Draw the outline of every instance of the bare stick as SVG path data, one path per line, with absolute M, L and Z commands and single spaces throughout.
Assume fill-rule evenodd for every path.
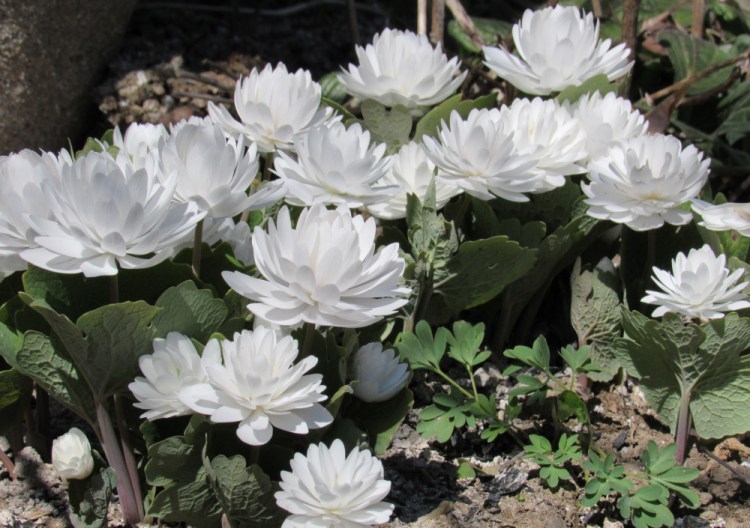
M 442 44 L 444 36 L 445 1 L 446 0 L 433 0 L 432 3 L 431 29 L 430 34 L 430 41 L 435 45 Z
M 209 94 L 196 93 L 186 92 L 172 92 L 172 97 L 184 97 L 202 99 L 208 100 L 219 103 L 229 104 L 233 103 L 232 99 L 225 97 L 218 96 L 214 96 Z
M 481 34 L 477 29 L 472 19 L 468 14 L 459 0 L 446 0 L 446 5 L 453 15 L 457 23 L 462 30 L 469 35 L 472 42 L 476 47 L 481 48 L 485 43 Z
M 691 32 L 692 36 L 698 39 L 702 39 L 704 35 L 705 0 L 692 0 L 692 11 Z
M 0 448 L 0 461 L 6 468 L 12 480 L 15 481 L 17 478 L 15 474 L 14 467 L 13 463 L 5 452 Z
M 200 220 L 196 225 L 194 233 L 194 239 L 192 257 L 192 270 L 194 278 L 199 281 L 201 267 L 202 239 L 203 234 L 204 220 Z
M 351 37 L 354 44 L 357 45 L 361 42 L 358 26 L 356 4 L 354 0 L 347 0 L 348 21 L 350 32 Z
M 427 0 L 417 0 L 417 31 L 418 35 L 427 35 Z
M 714 453 L 699 445 L 698 447 L 701 452 L 720 465 L 735 475 L 739 479 L 746 484 L 750 486 L 750 478 L 749 478 L 742 474 L 735 468 L 730 464 L 717 456 Z
M 327 5 L 336 6 L 344 6 L 347 0 L 311 0 L 313 1 L 303 2 L 288 7 L 275 9 L 263 9 L 240 7 L 234 9 L 230 6 L 226 6 L 202 4 L 193 4 L 182 2 L 157 2 L 139 3 L 135 9 L 161 9 L 191 11 L 224 13 L 273 17 L 285 17 L 297 14 L 304 11 Z M 373 6 L 365 4 L 355 4 L 358 10 L 384 15 L 384 11 Z
M 622 38 L 630 52 L 629 60 L 634 61 L 637 55 L 638 33 L 638 15 L 641 0 L 624 0 L 621 27 Z M 620 87 L 620 94 L 629 99 L 630 86 L 632 73 L 625 78 Z

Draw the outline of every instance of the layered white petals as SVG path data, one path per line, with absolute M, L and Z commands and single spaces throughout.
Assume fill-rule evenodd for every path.
M 291 462 L 291 471 L 281 471 L 280 491 L 275 493 L 277 505 L 292 514 L 284 521 L 282 528 L 313 527 L 338 528 L 359 528 L 387 522 L 392 513 L 394 506 L 383 501 L 390 490 L 390 482 L 384 479 L 383 463 L 366 451 L 355 448 L 347 455 L 342 441 L 336 438 L 329 448 L 324 444 L 310 444 L 306 455 L 297 452 Z
M 691 145 L 683 149 L 679 140 L 672 136 L 655 134 L 635 137 L 611 147 L 606 155 L 591 162 L 588 167 L 591 184 L 582 183 L 582 188 L 587 197 L 585 201 L 589 206 L 588 214 L 592 217 L 625 224 L 633 230 L 644 231 L 661 227 L 665 222 L 674 225 L 683 225 L 692 221 L 692 213 L 681 209 L 680 205 L 696 197 L 707 180 L 710 160 L 703 160 L 703 154 Z
M 409 142 L 401 147 L 393 157 L 393 163 L 381 181 L 382 185 L 397 186 L 399 190 L 396 194 L 386 201 L 368 205 L 367 210 L 375 217 L 388 220 L 406 218 L 407 194 L 415 194 L 423 203 L 431 183 L 436 177 L 436 166 L 428 157 L 421 143 Z M 457 187 L 436 181 L 436 205 L 439 210 L 454 196 L 463 192 Z
M 726 312 L 744 309 L 750 307 L 750 303 L 743 291 L 749 282 L 738 283 L 745 270 L 739 268 L 732 273 L 726 266 L 726 257 L 722 254 L 716 256 L 708 244 L 699 249 L 691 249 L 687 256 L 680 252 L 672 262 L 672 273 L 655 267 L 653 279 L 661 291 L 647 290 L 642 302 L 659 306 L 651 315 L 658 317 L 670 312 L 693 318 L 704 320 L 723 318 Z
M 259 327 L 252 331 L 245 330 L 234 334 L 233 340 L 211 340 L 205 347 L 202 362 L 208 377 L 208 383 L 195 385 L 180 393 L 180 399 L 189 407 L 199 413 L 210 415 L 212 422 L 223 423 L 238 422 L 237 436 L 244 442 L 253 445 L 263 445 L 271 439 L 274 427 L 297 434 L 306 434 L 311 430 L 329 425 L 334 418 L 319 402 L 326 400 L 321 374 L 305 374 L 317 364 L 317 357 L 309 356 L 294 364 L 298 354 L 298 344 L 291 336 L 281 337 L 271 329 Z
M 339 205 L 354 208 L 389 199 L 399 188 L 395 186 L 385 186 L 380 183 L 393 160 L 385 156 L 386 144 L 370 144 L 370 134 L 358 124 L 346 127 L 340 122 L 314 128 L 294 139 L 295 157 L 280 151 L 274 161 L 274 171 L 285 184 L 287 191 L 286 201 L 292 205 L 309 206 L 316 204 Z
M 190 338 L 177 332 L 170 332 L 165 339 L 159 337 L 153 341 L 153 354 L 142 355 L 139 359 L 139 366 L 145 377 L 139 376 L 127 386 L 139 402 L 132 404 L 137 408 L 147 410 L 140 416 L 148 420 L 153 420 L 189 414 L 193 411 L 180 400 L 180 394 L 189 387 L 199 384 L 208 383 L 208 377 L 202 365 L 200 356 Z
M 522 91 L 534 95 L 547 95 L 553 92 L 558 92 L 568 87 L 581 85 L 589 78 L 603 74 L 613 81 L 627 74 L 633 66 L 633 62 L 629 62 L 629 50 L 623 43 L 613 47 L 610 39 L 599 41 L 599 24 L 591 13 L 584 15 L 577 7 L 557 5 L 536 11 L 526 10 L 520 22 L 513 26 L 513 39 L 520 58 L 501 47 L 483 47 L 486 65 L 501 77 Z
M 192 202 L 210 218 L 221 218 L 235 216 L 248 209 L 252 200 L 248 194 L 258 170 L 258 161 L 257 150 L 254 144 L 246 151 L 244 147 L 244 137 L 237 141 L 226 139 L 219 128 L 211 125 L 205 126 L 186 124 L 180 128 L 160 145 L 159 154 L 160 178 L 177 178 L 174 200 L 178 202 Z
M 506 129 L 513 130 L 513 141 L 519 153 L 529 155 L 536 162 L 532 171 L 540 181 L 540 186 L 533 191 L 536 193 L 545 192 L 564 185 L 568 176 L 585 172 L 584 164 L 587 154 L 585 149 L 586 137 L 578 120 L 573 118 L 569 111 L 554 100 L 544 100 L 537 98 L 532 100 L 516 98 L 510 106 L 505 106 L 500 109 L 502 119 L 506 120 Z
M 239 79 L 236 85 L 234 99 L 235 109 L 239 117 L 239 121 L 234 118 L 225 107 L 209 102 L 208 109 L 211 119 L 223 129 L 224 133 L 237 139 L 242 135 L 250 142 L 256 143 L 259 152 L 273 152 L 292 148 L 294 136 L 320 124 L 332 117 L 332 109 L 328 108 L 323 109 L 319 108 L 321 100 L 321 86 L 313 81 L 310 72 L 302 69 L 290 74 L 283 63 L 279 63 L 274 69 L 269 63 L 261 72 L 254 68 L 249 76 Z
M 360 347 L 354 354 L 352 366 L 351 377 L 355 382 L 353 386 L 354 395 L 366 402 L 381 402 L 389 399 L 398 393 L 408 383 L 410 376 L 408 365 L 400 362 L 393 349 L 383 350 L 383 343 L 373 342 Z
M 85 479 L 91 474 L 94 468 L 94 462 L 89 441 L 86 435 L 80 429 L 73 427 L 70 431 L 53 440 L 52 446 L 51 457 L 52 464 L 60 477 L 70 480 L 75 479 Z
M 341 207 L 331 212 L 320 205 L 302 211 L 295 228 L 292 228 L 289 211 L 285 206 L 281 209 L 275 222 L 270 219 L 267 233 L 256 226 L 252 240 L 256 267 L 262 278 L 256 278 L 237 272 L 225 272 L 221 275 L 231 288 L 254 302 L 248 305 L 249 311 L 273 324 L 285 326 L 308 322 L 318 325 L 354 328 L 367 326 L 393 314 L 406 303 L 410 289 L 397 286 L 405 268 L 405 261 L 399 256 L 397 243 L 375 250 L 376 224 L 373 218 L 366 220 L 361 216 L 352 217 L 348 208 Z
M 750 204 L 744 203 L 727 203 L 715 205 L 699 200 L 693 200 L 692 207 L 695 212 L 701 215 L 702 221 L 698 224 L 710 230 L 717 231 L 734 230 L 746 237 L 750 236 Z
M 565 105 L 579 122 L 586 136 L 586 149 L 589 161 L 605 155 L 610 147 L 618 143 L 647 133 L 648 125 L 643 115 L 633 108 L 629 100 L 619 97 L 615 93 L 611 92 L 602 97 L 598 91 L 591 94 L 585 94 L 571 105 L 566 101 Z
M 47 179 L 41 184 L 49 210 L 48 217 L 26 215 L 38 235 L 34 240 L 39 247 L 25 250 L 21 254 L 22 258 L 35 265 L 57 273 L 82 273 L 88 277 L 117 274 L 118 265 L 126 270 L 153 266 L 171 256 L 175 247 L 203 216 L 192 204 L 174 204 L 172 200 L 175 184 L 173 178 L 161 183 L 153 173 L 144 169 L 134 169 L 125 153 L 119 154 L 115 160 L 107 153 L 91 152 L 70 163 L 60 164 L 60 178 Z
M 375 35 L 373 42 L 365 47 L 357 46 L 356 51 L 359 63 L 358 67 L 352 64 L 337 77 L 349 94 L 362 99 L 373 99 L 388 107 L 402 105 L 411 111 L 413 115 L 421 115 L 426 107 L 434 105 L 444 100 L 456 91 L 466 77 L 467 72 L 459 73 L 459 58 L 448 60 L 439 43 L 434 49 L 425 35 L 418 35 L 412 32 L 392 29 L 385 29 L 382 33 Z
M 39 247 L 35 240 L 39 233 L 30 217 L 48 220 L 51 216 L 46 196 L 42 190 L 43 181 L 58 179 L 62 164 L 72 163 L 72 159 L 64 151 L 58 158 L 48 152 L 40 154 L 29 150 L 24 150 L 18 153 L 0 157 L 0 183 L 3 189 L 0 193 L 0 273 L 6 274 L 27 269 L 27 262 L 19 256 L 23 250 Z
M 449 124 L 443 123 L 439 131 L 437 140 L 427 136 L 423 139 L 428 156 L 438 168 L 438 183 L 457 187 L 471 195 L 484 200 L 489 200 L 497 196 L 511 201 L 522 202 L 530 200 L 525 194 L 539 190 L 544 183 L 544 178 L 533 171 L 537 163 L 530 153 L 520 153 L 513 140 L 514 132 L 498 109 L 473 109 L 465 120 L 456 112 L 451 112 Z
M 145 168 L 147 164 L 151 162 L 150 157 L 150 152 L 156 151 L 160 142 L 168 137 L 169 133 L 164 125 L 160 124 L 140 123 L 133 123 L 128 126 L 123 135 L 119 127 L 115 127 L 113 134 L 113 145 L 126 155 L 135 169 Z

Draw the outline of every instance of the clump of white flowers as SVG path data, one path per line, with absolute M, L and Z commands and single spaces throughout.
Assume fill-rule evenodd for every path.
M 161 124 L 141 123 L 132 123 L 126 128 L 124 135 L 117 126 L 113 129 L 112 145 L 121 152 L 126 154 L 134 168 L 139 169 L 145 167 L 147 163 L 154 163 L 150 158 L 150 153 L 158 148 L 160 142 L 170 136 L 165 126 Z
M 291 471 L 281 471 L 280 490 L 274 494 L 279 507 L 291 513 L 283 523 L 282 528 L 302 528 L 317 527 L 340 528 L 359 528 L 388 522 L 395 506 L 383 501 L 390 490 L 390 482 L 384 479 L 383 463 L 366 451 L 355 448 L 347 456 L 343 442 L 336 438 L 329 448 L 324 444 L 310 444 L 306 454 L 296 453 L 291 463 Z
M 672 272 L 653 267 L 654 281 L 661 291 L 647 290 L 642 302 L 658 306 L 652 315 L 658 317 L 670 312 L 693 318 L 704 320 L 723 318 L 726 312 L 744 309 L 750 307 L 750 303 L 743 292 L 749 282 L 738 283 L 745 270 L 739 268 L 732 273 L 726 266 L 726 258 L 725 254 L 715 255 L 710 246 L 706 244 L 699 249 L 691 249 L 687 256 L 680 251 L 672 262 Z
M 624 224 L 636 231 L 644 231 L 659 228 L 665 223 L 682 226 L 692 221 L 692 214 L 679 206 L 696 197 L 707 181 L 710 159 L 703 160 L 703 153 L 691 144 L 683 149 L 680 140 L 672 136 L 656 134 L 635 137 L 610 148 L 605 155 L 591 162 L 588 167 L 590 183 L 582 183 L 582 188 L 587 197 L 585 201 L 589 206 L 588 213 L 592 217 Z
M 305 322 L 317 325 L 356 328 L 367 326 L 393 314 L 406 303 L 410 289 L 398 286 L 405 268 L 405 260 L 399 256 L 398 242 L 375 249 L 376 226 L 374 218 L 366 219 L 359 215 L 352 217 L 348 208 L 340 207 L 335 210 L 326 210 L 322 205 L 303 210 L 293 229 L 288 208 L 284 207 L 279 211 L 276 221 L 269 220 L 268 233 L 256 226 L 252 239 L 255 264 L 262 278 L 255 278 L 239 272 L 223 272 L 222 277 L 233 290 L 253 301 L 247 306 L 250 311 L 273 324 L 287 326 Z
M 51 454 L 52 465 L 60 476 L 68 480 L 78 480 L 87 478 L 92 472 L 94 468 L 94 460 L 92 454 L 90 443 L 86 435 L 80 429 L 73 427 L 68 432 L 53 440 Z
M 525 93 L 536 95 L 546 95 L 573 86 L 578 86 L 594 76 L 603 74 L 613 81 L 627 74 L 634 64 L 629 61 L 629 50 L 623 43 L 613 47 L 610 39 L 599 41 L 599 24 L 590 13 L 585 15 L 576 7 L 559 5 L 535 11 L 529 9 L 525 11 L 520 22 L 514 25 L 512 31 L 514 43 L 520 58 L 501 47 L 483 46 L 486 65 L 500 76 Z
M 467 72 L 459 73 L 459 58 L 448 60 L 439 43 L 434 49 L 425 35 L 418 35 L 412 32 L 392 29 L 385 29 L 382 33 L 375 35 L 373 42 L 365 47 L 357 46 L 356 51 L 359 62 L 358 67 L 352 64 L 338 76 L 339 81 L 350 94 L 361 99 L 373 99 L 388 107 L 402 105 L 411 111 L 412 115 L 421 115 L 426 107 L 437 104 L 447 98 L 456 91 L 466 77 Z
M 210 340 L 204 349 L 202 361 L 209 382 L 189 386 L 180 392 L 180 400 L 196 412 L 210 416 L 212 421 L 218 423 L 239 422 L 236 435 L 244 442 L 251 445 L 263 445 L 271 440 L 274 427 L 296 434 L 306 434 L 311 430 L 329 425 L 334 417 L 319 403 L 327 398 L 321 374 L 307 374 L 318 362 L 317 356 L 308 356 L 296 363 L 299 343 L 290 336 L 280 337 L 272 329 L 260 327 L 252 331 L 246 330 L 235 334 L 232 340 Z
M 258 152 L 273 152 L 292 148 L 294 136 L 331 118 L 333 113 L 332 108 L 320 108 L 321 96 L 321 86 L 313 81 L 310 72 L 300 69 L 293 73 L 288 72 L 284 64 L 280 63 L 274 68 L 269 64 L 262 70 L 253 69 L 249 76 L 239 79 L 235 87 L 234 102 L 239 121 L 233 117 L 225 107 L 209 102 L 208 111 L 211 119 L 221 127 L 226 134 L 238 138 L 243 135 L 248 141 L 257 144 Z
M 352 365 L 351 377 L 355 382 L 353 386 L 354 395 L 366 402 L 378 402 L 387 400 L 396 395 L 409 381 L 409 369 L 407 363 L 400 363 L 398 357 L 393 349 L 383 349 L 382 343 L 374 342 L 360 347 L 354 354 Z

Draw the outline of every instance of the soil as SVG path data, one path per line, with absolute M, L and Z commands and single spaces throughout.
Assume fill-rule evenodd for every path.
M 125 126 L 133 121 L 170 123 L 194 115 L 205 115 L 206 101 L 230 102 L 236 78 L 265 63 L 283 60 L 291 70 L 305 66 L 316 78 L 352 61 L 354 54 L 344 6 L 327 4 L 312 11 L 282 17 L 197 11 L 202 4 L 186 2 L 180 11 L 144 1 L 135 15 L 120 54 L 114 60 L 96 96 L 103 117 L 91 127 L 95 136 L 114 125 Z M 383 459 L 386 475 L 393 485 L 388 500 L 396 506 L 392 521 L 384 526 L 424 528 L 477 527 L 560 528 L 594 526 L 617 528 L 616 508 L 587 509 L 580 506 L 581 490 L 565 485 L 553 492 L 544 486 L 538 475 L 538 467 L 521 457 L 521 450 L 505 436 L 490 446 L 479 438 L 479 430 L 460 430 L 444 445 L 425 440 L 416 432 L 417 414 L 416 410 L 408 416 Z M 747 436 L 704 447 L 723 463 L 719 464 L 694 446 L 686 463 L 702 471 L 695 485 L 701 496 L 701 507 L 695 511 L 677 510 L 677 527 L 750 528 L 750 487 L 725 466 L 750 480 L 750 440 Z M 15 456 L 15 479 L 11 479 L 7 468 L 0 463 L 0 527 L 68 527 L 66 488 L 54 471 L 32 448 L 26 448 Z M 628 383 L 598 387 L 591 404 L 599 448 L 616 454 L 618 464 L 635 465 L 650 439 L 664 446 L 672 438 L 649 409 L 636 385 Z M 413 21 L 409 13 L 400 13 L 373 1 L 370 11 L 359 17 L 360 38 L 365 42 L 385 25 L 398 26 L 399 16 Z M 458 479 L 455 471 L 460 460 L 467 460 L 480 471 L 474 479 Z M 532 415 L 513 424 L 521 432 L 540 432 L 541 419 Z M 417 408 L 426 404 L 436 384 L 418 383 Z M 282 9 L 291 6 L 291 2 L 253 2 L 258 9 Z M 110 527 L 123 526 L 116 505 L 110 514 Z M 483 375 L 484 384 L 496 383 L 492 371 Z M 8 443 L 0 436 L 0 448 L 9 453 Z M 506 392 L 509 387 L 499 386 L 497 392 Z

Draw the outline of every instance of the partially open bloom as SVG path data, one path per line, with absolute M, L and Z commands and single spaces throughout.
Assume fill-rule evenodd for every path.
M 119 127 L 115 127 L 113 134 L 113 145 L 117 147 L 119 151 L 125 153 L 136 170 L 145 167 L 150 158 L 150 153 L 156 150 L 161 140 L 166 138 L 170 135 L 165 126 L 161 124 L 139 123 L 132 123 L 127 128 L 124 134 L 120 131 Z
M 629 100 L 622 98 L 611 92 L 603 96 L 598 91 L 591 94 L 585 94 L 570 106 L 566 101 L 565 106 L 569 108 L 574 117 L 578 120 L 586 136 L 586 148 L 589 161 L 605 155 L 608 149 L 615 144 L 647 133 L 648 127 L 644 116 L 633 108 Z
M 399 255 L 397 242 L 375 250 L 376 225 L 374 218 L 366 220 L 361 216 L 352 217 L 349 209 L 342 207 L 330 211 L 319 205 L 302 211 L 297 222 L 296 228 L 292 228 L 289 211 L 285 206 L 280 210 L 276 222 L 269 220 L 268 234 L 256 226 L 252 240 L 256 267 L 263 278 L 251 277 L 239 272 L 223 272 L 222 277 L 233 290 L 254 301 L 248 305 L 250 311 L 273 324 L 282 325 L 294 325 L 304 321 L 318 325 L 357 328 L 367 326 L 393 314 L 406 303 L 410 290 L 398 286 L 406 263 Z
M 586 158 L 585 142 L 586 138 L 578 120 L 574 119 L 567 109 L 554 100 L 544 100 L 537 98 L 531 100 L 518 98 L 509 106 L 505 106 L 500 109 L 502 118 L 506 120 L 506 128 L 513 131 L 513 140 L 519 152 L 530 156 L 536 163 L 532 171 L 539 179 L 540 185 L 534 192 L 545 192 L 564 185 L 568 176 L 585 172 L 583 164 Z
M 52 465 L 60 476 L 68 480 L 79 479 L 85 479 L 92 473 L 94 466 L 94 462 L 89 441 L 86 435 L 80 429 L 73 427 L 68 432 L 53 440 L 51 453 Z
M 381 181 L 382 185 L 393 185 L 399 188 L 398 192 L 386 201 L 368 205 L 367 210 L 375 217 L 389 220 L 405 218 L 407 205 L 407 194 L 415 194 L 423 203 L 430 184 L 436 177 L 436 166 L 428 157 L 422 145 L 415 142 L 409 142 L 401 147 L 397 154 L 393 155 L 393 163 L 388 171 Z M 437 209 L 442 208 L 451 198 L 462 192 L 458 187 L 435 181 Z
M 511 201 L 522 202 L 530 200 L 525 194 L 538 190 L 543 185 L 543 178 L 532 171 L 538 162 L 529 154 L 519 152 L 513 140 L 514 131 L 498 109 L 473 109 L 465 120 L 455 111 L 451 113 L 449 125 L 444 122 L 438 134 L 438 140 L 425 136 L 423 140 L 428 155 L 438 168 L 438 182 L 457 187 L 471 195 L 484 200 L 489 200 L 497 196 Z
M 750 237 L 750 204 L 746 203 L 727 203 L 715 205 L 699 200 L 693 200 L 692 205 L 693 210 L 702 216 L 702 221 L 698 224 L 710 230 L 717 231 L 734 230 L 746 237 Z
M 390 482 L 384 479 L 384 471 L 382 463 L 367 451 L 356 448 L 347 455 L 342 441 L 336 438 L 329 449 L 325 444 L 310 444 L 306 455 L 297 452 L 291 462 L 291 471 L 281 471 L 280 491 L 274 493 L 278 506 L 292 514 L 283 523 L 282 528 L 359 528 L 387 522 L 391 516 L 394 506 L 383 501 L 390 490 Z
M 199 210 L 212 218 L 221 218 L 235 216 L 252 207 L 255 199 L 247 193 L 252 190 L 252 183 L 258 171 L 258 161 L 257 150 L 254 144 L 246 151 L 244 147 L 244 137 L 237 141 L 231 138 L 227 139 L 218 127 L 211 125 L 202 126 L 187 124 L 182 126 L 161 144 L 159 150 L 160 171 L 163 178 L 176 178 L 174 200 L 178 202 L 194 202 Z
M 627 74 L 634 64 L 629 61 L 629 50 L 623 43 L 613 47 L 610 39 L 599 41 L 599 24 L 591 13 L 584 15 L 577 7 L 557 5 L 536 11 L 526 10 L 520 22 L 512 26 L 513 39 L 520 58 L 503 48 L 487 46 L 483 47 L 487 66 L 501 77 L 522 91 L 534 95 L 547 95 L 553 92 L 558 92 L 568 87 L 581 85 L 592 76 L 605 74 L 611 82 Z
M 180 397 L 184 403 L 198 413 L 210 415 L 212 421 L 218 423 L 239 422 L 237 435 L 242 441 L 251 445 L 262 445 L 270 441 L 274 427 L 296 434 L 307 434 L 309 430 L 324 427 L 332 422 L 332 416 L 319 402 L 326 399 L 321 374 L 306 374 L 319 360 L 314 356 L 309 356 L 294 364 L 298 354 L 298 343 L 291 336 L 280 337 L 272 329 L 260 327 L 252 331 L 245 330 L 234 334 L 233 340 L 211 340 L 204 349 L 203 364 L 209 379 L 208 383 L 192 385 L 180 393 Z
M 400 362 L 393 349 L 383 350 L 383 343 L 373 342 L 361 347 L 354 353 L 351 376 L 354 381 L 353 387 L 354 395 L 366 402 L 378 402 L 388 400 L 399 392 L 407 383 L 409 379 L 409 370 L 407 364 Z
M 60 178 L 46 180 L 41 184 L 49 205 L 50 216 L 28 217 L 38 235 L 34 240 L 40 247 L 26 250 L 21 253 L 22 258 L 35 265 L 56 273 L 82 273 L 88 277 L 117 275 L 117 264 L 128 270 L 153 266 L 171 256 L 175 246 L 195 225 L 204 215 L 196 211 L 194 204 L 176 204 L 171 201 L 176 183 L 174 177 L 161 183 L 156 176 L 145 169 L 135 170 L 124 152 L 115 159 L 105 153 L 91 152 L 69 164 L 61 164 Z
M 589 206 L 588 214 L 592 217 L 625 224 L 633 230 L 644 231 L 661 227 L 665 222 L 674 225 L 683 225 L 692 221 L 692 213 L 681 209 L 680 205 L 696 197 L 707 180 L 709 172 L 709 160 L 703 160 L 703 154 L 691 145 L 683 149 L 679 140 L 673 136 L 655 135 L 638 136 L 610 148 L 607 154 L 591 162 L 588 167 L 591 183 L 582 185 L 583 192 L 589 197 L 585 201 Z
M 659 306 L 651 315 L 658 317 L 668 312 L 672 312 L 691 318 L 698 318 L 705 320 L 723 318 L 726 312 L 748 308 L 750 303 L 742 292 L 749 282 L 737 283 L 745 270 L 739 269 L 731 273 L 726 266 L 726 258 L 724 254 L 716 256 L 708 244 L 699 249 L 691 249 L 687 256 L 680 252 L 672 262 L 672 273 L 655 267 L 653 279 L 661 291 L 647 290 L 642 302 Z
M 388 107 L 403 105 L 415 115 L 421 115 L 426 107 L 439 103 L 456 91 L 466 76 L 466 72 L 459 74 L 459 58 L 454 58 L 449 61 L 439 44 L 434 49 L 425 35 L 418 35 L 412 32 L 392 29 L 385 29 L 382 33 L 375 35 L 373 42 L 365 47 L 357 46 L 356 51 L 359 62 L 359 67 L 352 64 L 337 77 L 348 93 L 361 99 L 373 99 Z
M 145 377 L 139 376 L 128 386 L 138 401 L 133 407 L 146 410 L 140 417 L 153 420 L 191 414 L 192 410 L 180 400 L 180 394 L 190 386 L 208 382 L 208 377 L 202 365 L 200 356 L 190 338 L 177 332 L 170 332 L 165 339 L 159 337 L 153 341 L 153 354 L 142 355 L 139 359 L 139 366 Z M 203 354 L 208 357 L 213 350 Z
M 283 63 L 279 63 L 274 69 L 269 63 L 261 72 L 254 68 L 249 76 L 237 81 L 234 97 L 235 108 L 240 120 L 236 120 L 225 107 L 208 102 L 209 115 L 227 134 L 236 138 L 243 135 L 247 140 L 256 143 L 259 152 L 274 152 L 278 149 L 290 149 L 295 135 L 323 122 L 332 116 L 332 108 L 320 109 L 321 95 L 321 86 L 312 80 L 310 72 L 302 69 L 290 74 Z
M 294 143 L 296 158 L 281 151 L 274 161 L 274 170 L 285 184 L 287 191 L 286 201 L 292 205 L 309 206 L 319 203 L 330 205 L 343 205 L 353 208 L 387 199 L 399 189 L 394 186 L 383 186 L 380 182 L 392 162 L 391 157 L 384 157 L 386 144 L 370 144 L 370 133 L 357 124 L 347 127 L 339 122 L 316 127 L 295 138 Z

